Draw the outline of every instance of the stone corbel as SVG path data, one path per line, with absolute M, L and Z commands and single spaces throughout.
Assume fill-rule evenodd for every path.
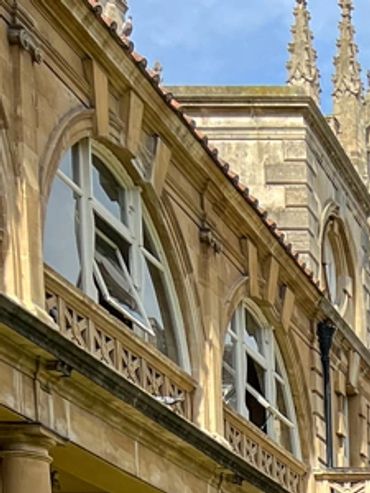
M 204 223 L 201 227 L 199 233 L 200 242 L 204 244 L 213 249 L 216 254 L 217 252 L 217 254 L 222 252 L 222 248 L 221 243 L 216 237 L 214 233 L 210 227 L 207 223 Z
M 281 322 L 286 332 L 288 332 L 290 328 L 292 317 L 294 312 L 295 302 L 295 295 L 293 291 L 286 285 L 284 292 L 284 297 L 282 310 L 281 317 Z
M 359 353 L 353 350 L 351 350 L 349 354 L 348 366 L 347 385 L 347 393 L 351 395 L 360 393 L 359 392 L 358 386 L 359 382 L 360 370 L 361 362 L 361 358 Z
M 102 137 L 109 138 L 109 89 L 108 78 L 103 68 L 94 59 L 91 63 L 91 69 L 93 89 L 93 93 L 95 112 L 95 130 L 98 137 Z
M 270 256 L 268 266 L 267 282 L 265 292 L 265 300 L 270 306 L 274 306 L 277 296 L 278 291 L 279 271 L 279 265 L 276 259 L 272 256 Z
M 121 117 L 124 123 L 125 134 L 124 139 L 124 146 L 133 158 L 137 156 L 139 149 L 142 130 L 142 126 L 144 114 L 144 103 L 134 91 L 129 89 L 121 99 Z
M 246 271 L 248 275 L 249 287 L 249 294 L 251 298 L 261 299 L 261 294 L 259 282 L 259 266 L 258 251 L 256 246 L 249 238 L 243 237 L 240 241 L 241 250 L 245 260 L 245 265 Z
M 8 40 L 11 45 L 18 45 L 22 49 L 30 53 L 33 62 L 38 64 L 42 64 L 42 56 L 41 51 L 35 39 L 29 31 L 21 25 L 17 23 L 12 23 L 8 28 Z
M 156 146 L 155 153 L 152 165 L 151 176 L 151 181 L 152 185 L 158 196 L 160 196 L 162 192 L 166 178 L 170 163 L 172 154 L 171 150 L 161 138 L 158 135 L 156 138 Z

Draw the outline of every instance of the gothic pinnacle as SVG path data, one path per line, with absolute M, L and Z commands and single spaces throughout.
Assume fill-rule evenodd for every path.
M 318 105 L 320 96 L 320 77 L 316 62 L 317 58 L 316 52 L 313 46 L 313 36 L 309 26 L 310 16 L 307 7 L 307 0 L 296 0 L 296 5 L 294 11 L 295 20 L 291 30 L 293 37 L 292 41 L 289 45 L 290 59 L 287 65 L 288 71 L 288 84 L 294 86 L 299 86 L 304 88 L 307 94 L 311 96 Z
M 363 90 L 361 79 L 361 67 L 357 60 L 358 48 L 355 41 L 355 30 L 352 24 L 352 13 L 353 7 L 352 0 L 339 0 L 339 5 L 342 11 L 342 19 L 339 25 L 339 38 L 337 42 L 338 52 L 334 59 L 335 73 L 333 80 L 334 84 L 334 98 L 339 98 L 343 95 L 353 95 L 360 99 L 362 98 Z

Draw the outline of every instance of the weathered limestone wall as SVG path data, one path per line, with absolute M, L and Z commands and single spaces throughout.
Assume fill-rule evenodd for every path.
M 364 341 L 368 340 L 370 300 L 369 232 L 366 218 L 367 214 L 362 205 L 361 198 L 352 191 L 352 186 L 343 176 L 334 157 L 318 136 L 303 111 L 291 111 L 288 105 L 293 104 L 294 96 L 279 111 L 266 102 L 262 109 L 257 94 L 255 105 L 247 100 L 247 96 L 239 98 L 236 107 L 232 97 L 233 91 L 225 92 L 225 101 L 221 100 L 216 87 L 214 95 L 203 100 L 193 88 L 178 88 L 178 95 L 186 110 L 197 122 L 200 130 L 208 136 L 211 143 L 219 149 L 221 157 L 230 164 L 231 169 L 240 175 L 241 180 L 259 200 L 275 220 L 302 259 L 314 271 L 315 277 L 322 279 L 322 248 L 323 230 L 330 214 L 334 209 L 343 222 L 345 235 L 348 242 L 348 253 L 353 265 L 356 302 L 355 315 L 353 321 L 355 331 Z M 359 181 L 353 169 L 353 179 Z M 177 88 L 170 88 L 176 93 Z
M 142 196 L 166 249 L 185 324 L 195 388 L 193 398 L 194 425 L 225 445 L 221 371 L 225 332 L 235 309 L 243 299 L 252 300 L 261 310 L 275 334 L 289 374 L 301 438 L 302 456 L 310 478 L 311 469 L 325 462 L 322 374 L 315 331 L 317 321 L 327 317 L 319 306 L 323 296 L 268 227 L 194 137 L 178 115 L 164 102 L 128 55 L 82 1 L 59 0 L 54 3 L 20 0 L 20 19 L 32 33 L 43 57 L 39 64 L 22 45 L 9 46 L 7 32 L 11 19 L 8 1 L 0 5 L 0 84 L 4 89 L 0 97 L 0 166 L 4 181 L 1 199 L 0 229 L 4 230 L 1 291 L 48 323 L 51 332 L 57 328 L 45 310 L 44 269 L 42 251 L 43 226 L 48 194 L 59 162 L 66 149 L 87 136 L 107 147 L 142 190 Z M 77 372 L 65 379 L 46 370 L 49 353 L 14 337 L 14 333 L 0 326 L 0 422 L 17 419 L 35 421 L 71 443 L 52 450 L 56 465 L 85 480 L 91 479 L 98 488 L 115 493 L 121 477 L 139 479 L 162 491 L 172 492 L 175 483 L 179 491 L 220 492 L 220 469 L 169 434 L 162 434 L 160 427 Z M 334 200 L 343 213 L 360 264 L 368 248 L 360 240 L 364 234 L 363 212 L 336 174 L 335 169 L 302 115 L 295 111 L 263 112 L 251 110 L 202 115 L 201 124 L 242 179 L 270 210 L 292 243 L 319 275 L 321 260 L 319 241 L 326 204 Z M 148 136 L 156 136 L 156 150 L 144 172 L 138 165 Z M 109 367 L 109 358 L 103 359 L 109 343 L 102 338 L 92 356 Z M 96 458 L 94 463 L 77 454 L 76 449 Z M 65 287 L 65 293 L 73 300 L 72 287 Z M 359 463 L 360 451 L 354 452 L 354 462 Z M 362 386 L 358 383 L 352 387 L 355 394 Z M 241 491 L 240 487 L 232 486 L 229 491 Z M 79 347 L 81 354 L 92 349 Z M 100 308 L 88 305 L 92 312 Z M 68 342 L 79 339 L 73 335 Z M 151 357 L 162 359 L 159 353 Z

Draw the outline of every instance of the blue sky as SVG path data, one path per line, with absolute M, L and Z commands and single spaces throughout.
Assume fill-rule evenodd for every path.
M 164 85 L 209 85 L 277 85 L 284 84 L 286 79 L 287 44 L 291 39 L 290 27 L 293 19 L 292 13 L 295 0 L 128 0 L 134 23 L 134 30 L 132 38 L 135 44 L 135 49 L 148 58 L 150 63 L 158 59 L 164 67 Z M 340 11 L 336 0 L 309 0 L 309 6 L 312 16 L 311 25 L 315 38 L 315 47 L 318 52 L 318 62 L 322 78 L 322 107 L 327 114 L 331 111 L 331 90 L 332 62 L 335 51 Z M 363 79 L 370 66 L 370 0 L 355 0 L 354 23 L 356 27 L 356 37 L 360 50 L 360 59 L 363 69 Z

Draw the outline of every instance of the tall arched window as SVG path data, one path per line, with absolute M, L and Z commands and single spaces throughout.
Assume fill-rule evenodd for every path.
M 335 215 L 331 215 L 325 225 L 323 236 L 322 251 L 322 264 L 323 282 L 327 296 L 333 304 L 347 321 L 351 322 L 354 314 L 353 303 L 354 279 L 352 265 L 349 255 L 349 250 L 342 226 L 339 219 Z
M 123 168 L 110 153 L 93 142 L 86 139 L 73 147 L 64 155 L 56 175 L 49 200 L 44 235 L 44 256 L 46 263 L 128 325 L 132 330 L 157 347 L 170 358 L 184 367 L 188 367 L 185 337 L 181 317 L 164 251 L 149 216 L 141 199 L 140 189 L 132 185 Z
M 273 330 L 265 322 L 258 313 L 249 306 L 243 302 L 234 314 L 226 335 L 225 341 L 223 365 L 223 389 L 224 401 L 279 444 L 299 457 L 300 449 L 295 411 L 288 380 L 280 350 L 275 339 Z

